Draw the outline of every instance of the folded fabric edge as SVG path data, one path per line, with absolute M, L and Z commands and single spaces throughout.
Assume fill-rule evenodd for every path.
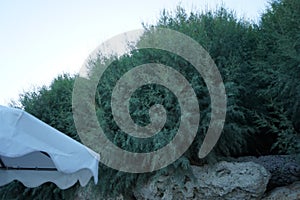
M 72 186 L 78 181 L 82 187 L 86 186 L 90 180 L 93 175 L 93 173 L 89 170 L 91 169 L 82 169 L 76 172 L 70 174 L 64 173 L 57 171 L 50 171 L 28 170 L 12 170 L 0 169 L 0 186 L 3 186 L 15 180 L 19 181 L 25 186 L 29 188 L 32 188 L 37 187 L 45 183 L 50 182 L 54 183 L 55 185 L 61 189 L 66 189 Z M 98 178 L 93 177 L 95 178 L 94 179 L 95 184 L 97 184 Z

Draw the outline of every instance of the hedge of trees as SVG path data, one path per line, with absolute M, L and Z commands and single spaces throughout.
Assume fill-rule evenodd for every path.
M 152 27 L 172 29 L 186 34 L 201 44 L 209 53 L 215 62 L 222 76 L 225 85 L 227 97 L 227 115 L 222 135 L 212 152 L 203 160 L 199 159 L 197 155 L 208 126 L 211 109 L 208 91 L 201 77 L 185 59 L 165 51 L 152 49 L 136 50 L 115 60 L 105 72 L 98 85 L 96 93 L 95 106 L 98 118 L 109 139 L 123 149 L 135 152 L 148 152 L 160 148 L 168 143 L 174 136 L 179 125 L 180 109 L 175 96 L 165 87 L 153 84 L 144 86 L 136 91 L 130 101 L 130 110 L 132 117 L 137 124 L 145 125 L 150 122 L 148 111 L 150 106 L 157 103 L 163 104 L 167 112 L 168 119 L 161 133 L 151 139 L 141 141 L 127 135 L 119 129 L 113 119 L 110 106 L 110 95 L 117 80 L 132 67 L 147 63 L 159 63 L 171 66 L 185 76 L 190 82 L 197 95 L 201 114 L 201 118 L 197 135 L 193 143 L 186 153 L 174 163 L 163 169 L 152 173 L 140 174 L 133 174 L 116 171 L 100 164 L 99 173 L 99 182 L 96 188 L 104 195 L 122 194 L 129 197 L 132 195 L 132 188 L 149 178 L 173 170 L 178 174 L 178 180 L 184 172 L 190 171 L 190 164 L 213 163 L 225 156 L 236 157 L 245 155 L 300 154 L 300 88 L 299 84 L 300 78 L 300 0 L 276 0 L 271 3 L 258 24 L 251 23 L 243 19 L 238 19 L 233 13 L 221 8 L 214 12 L 196 12 L 188 13 L 180 7 L 173 13 L 164 10 L 154 26 L 144 26 L 146 30 L 151 31 Z M 76 76 L 65 74 L 56 78 L 49 87 L 42 87 L 34 91 L 30 91 L 20 95 L 19 102 L 11 104 L 22 108 L 45 122 L 79 141 L 73 119 L 72 108 L 72 91 Z M 10 198 L 21 199 L 42 199 L 46 198 L 61 199 L 72 197 L 78 185 L 63 191 L 58 189 L 55 185 L 48 183 L 34 189 L 25 188 L 19 182 L 15 182 L 0 188 L 0 197 L 4 199 Z M 92 72 L 104 59 L 100 56 L 89 64 Z

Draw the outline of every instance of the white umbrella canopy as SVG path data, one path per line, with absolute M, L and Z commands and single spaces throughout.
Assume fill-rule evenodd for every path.
M 22 110 L 0 106 L 0 186 L 7 184 L 14 180 L 20 181 L 27 187 L 36 187 L 46 182 L 54 182 L 60 189 L 65 189 L 70 187 L 79 181 L 81 186 L 85 186 L 92 176 L 96 184 L 98 180 L 98 165 L 100 157 L 99 155 L 87 147 L 64 134 Z

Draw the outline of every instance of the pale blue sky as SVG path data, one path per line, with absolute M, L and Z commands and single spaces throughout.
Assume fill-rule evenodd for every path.
M 146 1 L 130 0 L 122 1 L 110 0 L 106 1 L 100 0 L 25 0 L 0 0 L 0 105 L 7 105 L 11 99 L 17 99 L 19 94 L 24 91 L 28 91 L 37 86 L 48 85 L 59 74 L 64 72 L 77 73 L 85 60 L 92 51 L 104 41 L 118 34 L 135 29 L 142 28 L 141 23 L 155 23 L 162 9 L 174 10 L 179 3 L 188 10 L 201 10 L 214 9 L 223 2 L 227 8 L 235 10 L 239 16 L 243 16 L 248 19 L 257 20 L 260 15 L 266 8 L 268 0 L 188 0 L 184 1 L 174 0 L 158 0 Z

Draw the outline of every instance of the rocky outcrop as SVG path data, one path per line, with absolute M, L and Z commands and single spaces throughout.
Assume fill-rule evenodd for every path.
M 297 155 L 268 155 L 270 156 L 252 157 L 242 157 L 235 159 L 230 159 L 230 161 L 239 162 L 253 162 L 261 165 L 265 167 L 271 174 L 271 178 L 268 185 L 268 190 L 272 189 L 276 187 L 289 185 L 293 183 L 293 182 L 300 181 L 300 163 L 297 159 Z
M 155 177 L 143 185 L 140 185 L 133 190 L 134 196 L 124 197 L 120 194 L 118 197 L 104 198 L 98 188 L 91 182 L 85 187 L 78 188 L 75 200 L 88 199 L 103 199 L 112 200 L 116 199 L 121 200 L 125 199 L 132 200 L 134 199 L 143 200 L 147 199 L 152 200 L 158 199 L 170 200 L 195 199 L 193 200 L 203 199 L 207 200 L 224 199 L 237 200 L 242 199 L 285 200 L 293 200 L 300 199 L 300 171 L 299 162 L 297 162 L 296 156 L 277 156 L 263 156 L 258 158 L 254 157 L 241 157 L 237 159 L 230 159 L 227 161 L 222 161 L 214 165 L 195 166 L 191 166 L 192 173 L 184 172 L 182 176 L 178 176 L 178 171 Z M 289 185 L 282 187 L 278 187 L 278 185 Z M 269 189 L 266 194 L 266 187 L 269 187 Z
M 276 188 L 268 193 L 262 200 L 299 200 L 300 198 L 300 182 L 296 182 L 288 186 L 280 187 Z
M 242 199 L 246 200 L 251 199 L 261 199 L 265 191 L 270 175 L 266 169 L 262 166 L 252 162 L 242 162 L 240 163 L 236 162 L 232 163 L 223 161 L 218 163 L 213 166 L 209 166 L 207 165 L 202 167 L 192 166 L 193 177 L 186 175 L 184 180 L 181 183 L 171 174 L 159 177 L 156 181 L 150 181 L 144 185 L 136 189 L 134 192 L 135 197 L 139 200 L 149 199 L 156 200 L 162 199 L 166 200 L 181 199 L 206 199 L 210 200 L 221 199 L 225 199 L 238 200 Z

